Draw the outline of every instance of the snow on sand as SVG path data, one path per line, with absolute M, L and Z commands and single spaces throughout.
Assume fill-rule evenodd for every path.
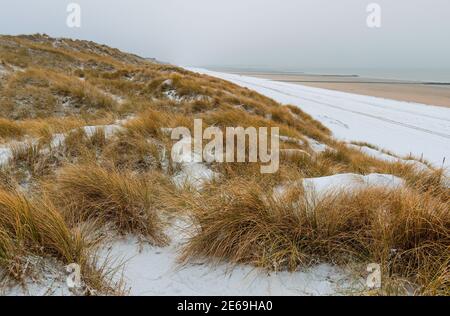
M 412 153 L 415 157 L 423 157 L 438 167 L 442 166 L 444 157 L 446 156 L 445 167 L 450 167 L 450 109 L 448 108 L 397 101 L 322 89 L 287 83 L 277 82 L 264 79 L 215 72 L 203 69 L 190 68 L 189 70 L 221 78 L 256 91 L 273 99 L 283 104 L 294 104 L 328 127 L 333 133 L 335 137 L 341 140 L 367 142 L 396 153 L 401 156 L 406 156 Z
M 338 294 L 352 288 L 361 287 L 361 280 L 356 280 L 339 268 L 325 264 L 318 265 L 312 268 L 293 273 L 287 272 L 273 273 L 269 274 L 249 266 L 242 266 L 233 267 L 224 264 L 212 267 L 200 262 L 181 265 L 176 261 L 180 253 L 180 249 L 188 236 L 186 227 L 188 221 L 178 220 L 176 225 L 169 233 L 172 239 L 172 244 L 164 248 L 156 248 L 149 245 L 139 246 L 136 238 L 132 237 L 113 242 L 108 257 L 122 259 L 124 266 L 124 280 L 130 291 L 129 294 L 138 296 L 155 295 L 207 296 L 211 295 L 226 296 L 254 296 L 291 295 L 329 295 Z

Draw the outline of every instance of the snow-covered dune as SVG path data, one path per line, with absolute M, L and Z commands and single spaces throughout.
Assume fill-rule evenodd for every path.
M 221 78 L 256 91 L 273 99 L 283 104 L 294 104 L 321 122 L 331 130 L 336 138 L 348 141 L 358 141 L 371 143 L 402 156 L 412 154 L 417 157 L 423 157 L 438 167 L 442 166 L 444 158 L 447 158 L 444 164 L 445 168 L 450 166 L 450 108 L 440 107 L 392 100 L 310 87 L 305 86 L 231 74 L 217 72 L 195 68 L 189 68 L 189 70 Z
M 157 248 L 146 245 L 139 245 L 139 241 L 134 237 L 128 237 L 121 240 L 114 241 L 109 252 L 104 254 L 124 263 L 124 280 L 131 295 L 143 296 L 150 295 L 180 295 L 203 296 L 207 295 L 238 296 L 259 295 L 263 296 L 296 295 L 339 295 L 351 290 L 359 289 L 364 280 L 354 277 L 350 272 L 338 267 L 327 264 L 322 264 L 309 268 L 302 269 L 293 273 L 288 272 L 268 273 L 250 266 L 244 265 L 233 266 L 224 264 L 212 266 L 199 262 L 182 266 L 176 262 L 182 247 L 189 235 L 185 232 L 189 231 L 185 221 L 179 219 L 168 232 L 172 242 L 170 246 L 163 248 Z

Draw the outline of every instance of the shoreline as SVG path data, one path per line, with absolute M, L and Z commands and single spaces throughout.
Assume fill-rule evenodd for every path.
M 400 80 L 394 79 L 377 79 L 362 77 L 358 75 L 351 74 L 347 75 L 315 74 L 283 72 L 252 71 L 222 70 L 227 73 L 272 80 L 275 81 L 301 85 L 363 95 L 395 100 L 450 108 L 450 83 L 446 82 L 428 82 Z

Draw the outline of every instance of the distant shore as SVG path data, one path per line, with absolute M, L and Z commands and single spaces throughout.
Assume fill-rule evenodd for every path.
M 445 107 L 450 107 L 450 84 L 445 82 L 427 82 L 381 79 L 375 79 L 360 77 L 356 75 L 311 74 L 284 72 L 250 71 L 229 70 L 225 72 L 253 77 L 263 78 L 271 80 L 340 91 L 402 101 L 412 102 Z

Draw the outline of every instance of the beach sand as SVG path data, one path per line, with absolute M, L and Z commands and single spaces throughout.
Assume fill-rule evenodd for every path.
M 410 81 L 371 79 L 354 76 L 316 75 L 281 73 L 257 72 L 245 72 L 227 71 L 231 73 L 254 77 L 270 79 L 271 80 L 333 90 L 378 97 L 402 101 L 412 102 L 445 107 L 450 107 L 450 84 L 433 84 Z

